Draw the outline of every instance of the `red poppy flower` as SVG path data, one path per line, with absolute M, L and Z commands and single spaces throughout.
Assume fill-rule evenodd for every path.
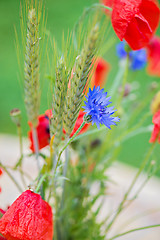
M 79 114 L 75 123 L 75 125 L 71 134 L 70 133 L 70 137 L 72 137 L 81 125 L 83 122 L 83 118 L 85 114 L 81 109 L 79 113 Z M 86 132 L 90 124 L 86 123 L 79 133 L 78 135 L 83 133 Z M 63 128 L 63 133 L 66 134 L 65 128 L 64 130 Z
M 153 130 L 152 135 L 149 142 L 152 143 L 157 141 L 157 139 L 160 144 L 160 110 L 154 114 L 152 122 L 153 122 L 154 126 Z
M 49 204 L 42 199 L 40 195 L 32 192 L 33 191 L 27 190 L 20 195 L 10 207 L 0 220 L 0 233 L 9 240 L 52 240 L 53 238 L 53 227 L 52 210 Z
M 90 83 L 92 89 L 95 85 L 96 88 L 98 86 L 103 87 L 109 71 L 110 70 L 110 66 L 108 62 L 106 62 L 103 58 L 99 57 L 98 57 L 94 63 L 94 66 L 91 72 L 91 76 L 92 75 Z M 87 86 L 85 90 L 85 96 L 88 92 L 89 88 L 89 83 L 87 82 L 86 86 Z
M 147 70 L 150 75 L 155 76 L 160 76 L 160 37 L 156 36 L 155 37 L 154 36 L 150 42 L 147 47 L 148 53 L 148 68 Z
M 38 118 L 38 125 L 36 129 L 37 129 L 37 135 L 38 139 L 39 149 L 41 149 L 48 145 L 49 145 L 50 136 L 49 129 L 49 118 L 47 114 L 43 115 L 40 115 Z M 33 136 L 32 129 L 32 125 L 29 121 L 29 125 L 31 129 L 28 134 L 30 141 L 30 149 L 34 152 Z
M 93 70 L 94 71 L 93 75 L 91 79 L 91 85 L 92 89 L 95 85 L 96 88 L 98 86 L 103 87 L 105 83 L 105 81 L 107 77 L 107 75 L 109 71 L 110 67 L 109 63 L 108 63 L 102 58 L 97 58 L 96 63 L 95 61 L 95 66 Z
M 2 236 L 0 236 L 0 240 L 8 240 Z
M 70 136 L 71 137 L 72 137 L 81 125 L 83 122 L 83 118 L 85 114 L 82 110 L 80 110 L 77 120 L 76 120 L 74 128 Z M 80 134 L 81 134 L 87 131 L 87 130 L 89 126 L 90 125 L 86 123 L 79 133 Z
M 81 109 L 79 113 L 79 114 L 75 123 L 75 125 L 73 130 L 70 136 L 71 137 L 72 137 L 81 125 L 83 122 L 83 118 L 85 114 Z M 82 129 L 79 134 L 84 133 L 86 130 L 87 132 L 87 130 L 89 126 L 90 125 L 86 123 Z M 52 112 L 51 110 L 47 110 L 45 113 L 49 116 L 50 119 L 52 116 Z M 66 134 L 65 128 L 64 130 L 63 128 L 63 133 Z
M 38 119 L 37 133 L 38 135 L 39 149 L 41 149 L 48 145 L 49 145 L 50 138 L 49 127 L 49 118 L 53 117 L 52 116 L 52 110 L 47 110 L 45 113 L 45 115 L 40 115 Z M 83 117 L 85 114 L 81 109 L 80 111 L 77 119 L 73 130 L 70 136 L 71 138 L 78 129 L 82 123 L 83 121 Z M 31 132 L 30 130 L 28 134 L 29 135 L 30 143 L 30 149 L 34 152 L 33 138 L 32 131 L 32 125 L 30 122 L 29 124 L 31 128 Z M 88 129 L 89 125 L 89 124 L 86 123 L 84 127 L 82 129 L 79 134 L 83 133 Z M 66 133 L 64 129 L 63 130 L 64 135 Z
M 157 1 L 155 0 L 114 0 L 112 15 L 112 24 L 115 31 L 117 35 L 121 41 L 125 39 L 133 50 L 136 50 L 146 46 L 155 32 L 157 28 L 159 22 L 160 12 Z

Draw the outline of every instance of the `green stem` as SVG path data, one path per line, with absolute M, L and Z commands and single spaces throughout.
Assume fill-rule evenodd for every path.
M 23 190 L 15 179 L 7 169 L 2 163 L 0 163 L 0 167 L 2 167 L 7 174 L 11 179 L 16 186 L 17 188 L 20 192 L 21 194 L 23 191 Z
M 158 225 L 152 225 L 144 227 L 132 229 L 123 233 L 115 235 L 115 236 L 109 239 L 110 240 L 112 240 L 125 235 L 133 232 L 147 229 L 158 227 L 160 227 L 160 224 L 156 224 Z
M 122 102 L 125 90 L 125 86 L 127 82 L 127 78 L 129 66 L 129 54 L 127 54 L 125 66 L 125 68 L 122 84 L 122 90 L 119 97 L 118 102 L 117 110 L 121 105 L 121 101 Z
M 102 126 L 101 128 L 100 126 L 100 129 L 97 128 L 86 132 L 77 136 L 73 141 L 73 142 L 78 140 L 84 137 L 94 134 L 98 133 L 105 130 L 106 128 L 106 126 Z
M 20 166 L 20 171 L 21 169 L 20 174 L 24 187 L 26 188 L 27 187 L 24 176 L 23 177 L 22 168 L 23 153 L 23 147 L 22 138 L 22 134 L 21 125 L 18 125 L 17 128 L 19 138 L 20 152 L 20 158 L 15 167 L 18 168 L 16 167 Z
M 48 173 L 47 173 L 43 175 L 40 179 L 36 188 L 35 192 L 38 193 L 40 189 L 43 182 L 48 175 Z
M 120 84 L 120 82 L 124 74 L 125 70 L 125 68 L 121 66 L 119 66 L 119 69 L 115 78 L 114 79 L 113 84 L 111 88 L 111 95 L 114 96 L 114 95 L 117 91 Z
M 22 136 L 21 125 L 17 125 L 17 130 L 19 139 L 20 153 L 20 157 L 18 161 L 15 166 L 15 170 L 19 165 L 21 168 L 23 157 L 23 149 Z
M 69 153 L 68 148 L 66 148 L 65 153 L 65 163 L 63 171 L 63 177 L 65 178 L 67 174 L 68 165 L 69 159 Z M 61 204 L 60 205 L 62 210 L 64 204 L 65 194 L 65 180 L 64 178 L 62 185 L 62 193 Z
M 20 157 L 22 160 L 23 156 L 23 149 L 22 136 L 21 125 L 19 126 L 17 126 L 18 134 L 19 138 L 20 150 Z
M 112 8 L 109 7 L 102 4 L 95 3 L 94 5 L 93 3 L 93 7 L 98 7 L 106 9 L 110 11 L 112 11 Z
M 141 165 L 141 166 L 138 171 L 131 184 L 129 188 L 125 194 L 123 200 L 121 202 L 115 215 L 109 224 L 106 229 L 106 232 L 108 232 L 108 231 L 111 227 L 123 209 L 124 205 L 124 204 L 126 201 L 128 197 L 128 196 L 130 193 L 137 180 L 141 173 L 144 169 L 153 151 L 155 147 L 155 143 L 154 145 L 153 143 L 149 149 L 148 153 L 147 153 L 145 158 Z
M 67 143 L 62 149 L 59 154 L 58 158 L 54 172 L 55 175 L 56 171 L 56 170 L 59 164 L 61 156 L 63 152 L 75 138 L 82 129 L 86 123 L 85 121 L 84 121 L 79 128 L 72 137 L 71 137 Z
M 39 157 L 39 146 L 38 141 L 37 130 L 34 126 L 33 128 L 33 132 L 32 130 L 33 134 L 33 143 L 36 156 L 37 163 L 38 169 L 39 170 L 40 170 Z
M 78 27 L 80 24 L 90 12 L 91 11 L 95 9 L 96 8 L 102 8 L 106 9 L 110 11 L 112 11 L 112 8 L 106 6 L 102 4 L 96 3 L 92 5 L 89 7 L 85 8 L 83 13 L 75 24 L 73 30 L 74 42 L 76 49 L 77 47 L 77 43 L 75 34 L 77 31 Z

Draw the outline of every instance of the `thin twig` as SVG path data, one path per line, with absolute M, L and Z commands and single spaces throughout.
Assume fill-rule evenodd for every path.
M 32 130 L 33 134 L 33 139 L 34 149 L 35 151 L 37 164 L 38 170 L 40 170 L 39 155 L 39 146 L 38 141 L 37 130 L 34 126 L 33 128 L 33 132 Z
M 152 225 L 139 228 L 132 229 L 123 233 L 115 235 L 115 236 L 107 240 L 112 240 L 120 237 L 133 232 L 147 229 L 158 227 L 160 227 L 160 224 L 156 224 L 158 225 Z
M 71 137 L 64 147 L 62 149 L 59 154 L 58 158 L 54 172 L 54 176 L 55 175 L 57 167 L 58 167 L 60 160 L 61 156 L 63 152 L 75 138 L 84 126 L 86 123 L 85 121 L 84 121 L 79 128 L 75 133 L 73 136 L 74 137 Z
M 1 165 L 2 169 L 4 169 L 4 170 L 11 179 L 16 186 L 17 188 L 20 192 L 21 194 L 23 191 L 23 190 L 20 186 L 16 180 L 12 175 L 2 163 L 0 163 L 0 167 Z

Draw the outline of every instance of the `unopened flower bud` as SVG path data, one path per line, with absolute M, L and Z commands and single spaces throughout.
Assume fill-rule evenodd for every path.
M 11 118 L 14 123 L 18 126 L 20 126 L 21 122 L 21 111 L 18 109 L 16 108 L 12 110 L 11 109 L 10 114 Z
M 92 116 L 90 115 L 85 114 L 83 120 L 84 118 L 84 122 L 88 123 L 91 122 Z
M 131 47 L 127 44 L 125 46 L 125 50 L 128 54 L 131 50 L 132 51 Z
M 123 97 L 126 97 L 130 94 L 131 90 L 131 85 L 130 84 L 126 84 L 125 87 Z M 122 91 L 122 85 L 119 89 L 120 94 Z
M 99 139 L 95 139 L 95 140 L 91 142 L 90 147 L 93 149 L 100 146 L 101 144 L 101 140 Z

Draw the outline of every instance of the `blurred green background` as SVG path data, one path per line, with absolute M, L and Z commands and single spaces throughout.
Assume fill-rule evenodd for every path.
M 16 53 L 15 44 L 15 40 L 14 25 L 20 35 L 20 19 L 19 12 L 20 0 L 0 0 L 0 72 L 0 133 L 16 134 L 16 129 L 10 118 L 9 113 L 13 108 L 17 108 L 21 109 L 23 118 L 23 134 L 26 135 L 28 130 L 27 120 L 23 99 L 22 79 L 19 79 L 19 70 Z M 66 33 L 73 28 L 75 23 L 83 12 L 84 8 L 96 2 L 95 0 L 46 0 L 47 24 L 47 28 L 55 37 L 58 42 L 61 42 L 62 32 Z M 122 145 L 122 150 L 120 156 L 121 161 L 138 166 L 146 151 L 149 145 L 150 133 L 138 135 Z M 154 77 L 150 77 L 146 74 L 146 70 L 135 73 L 130 73 L 129 77 L 129 81 L 134 80 L 138 82 L 140 86 L 140 90 L 139 97 L 144 98 L 146 93 L 143 89 L 147 89 L 152 81 L 159 81 L 159 79 Z M 115 46 L 112 46 L 110 50 L 104 56 L 106 60 L 110 63 L 112 67 L 108 77 L 108 90 L 116 74 L 118 67 L 118 61 L 115 50 Z M 41 108 L 40 113 L 42 114 L 48 107 L 47 93 L 49 84 L 47 79 L 44 79 L 43 84 L 43 89 L 41 101 Z M 109 37 L 114 36 L 117 42 L 119 41 L 111 28 Z M 151 125 L 151 116 L 147 122 Z M 159 148 L 157 148 L 157 154 L 159 154 Z

